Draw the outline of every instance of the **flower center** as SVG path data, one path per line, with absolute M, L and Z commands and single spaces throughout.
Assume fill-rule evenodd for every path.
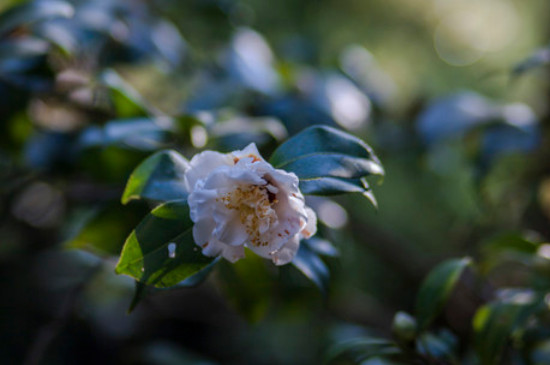
M 272 206 L 277 203 L 276 194 L 268 189 L 268 185 L 241 185 L 232 191 L 222 195 L 221 200 L 224 205 L 227 209 L 234 210 L 238 212 L 240 222 L 244 227 L 251 243 L 256 247 L 263 246 L 267 246 L 269 242 L 266 240 L 262 240 L 262 234 L 266 232 L 271 226 L 277 222 L 277 216 L 275 211 Z M 270 187 L 275 191 L 277 189 Z

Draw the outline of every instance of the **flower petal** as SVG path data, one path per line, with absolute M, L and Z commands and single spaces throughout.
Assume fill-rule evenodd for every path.
M 316 213 L 309 207 L 305 207 L 305 209 L 307 216 L 307 222 L 305 227 L 301 230 L 300 234 L 301 238 L 306 238 L 306 239 L 311 237 L 316 234 L 317 228 L 317 220 Z
M 245 257 L 245 255 L 244 246 L 236 246 L 224 245 L 222 256 L 229 261 L 233 263 L 239 260 L 240 259 Z
M 228 245 L 233 246 L 243 245 L 248 238 L 248 234 L 244 226 L 239 222 L 239 219 L 236 215 L 233 219 L 220 222 L 216 227 L 213 233 L 220 241 Z
M 193 232 L 192 230 L 194 240 L 197 245 L 203 247 L 204 244 L 212 241 L 212 233 L 216 225 L 214 219 L 203 219 L 196 222 L 193 227 Z
M 187 188 L 191 193 L 194 189 L 197 181 L 208 176 L 213 170 L 221 166 L 234 164 L 231 158 L 228 154 L 223 154 L 213 151 L 204 151 L 194 156 L 189 163 L 190 167 L 186 172 L 184 177 L 184 181 Z
M 233 160 L 236 164 L 244 160 L 247 162 L 255 162 L 259 161 L 266 162 L 260 154 L 255 143 L 250 143 L 250 144 L 243 149 L 244 150 L 236 151 L 232 152 Z
M 275 265 L 284 265 L 292 261 L 299 248 L 299 244 L 300 240 L 298 235 L 293 236 L 283 247 L 276 251 L 271 254 L 271 259 Z

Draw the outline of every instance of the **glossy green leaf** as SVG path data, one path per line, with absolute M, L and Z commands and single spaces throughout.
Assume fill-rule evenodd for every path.
M 471 258 L 465 258 L 461 259 L 454 259 L 446 261 L 436 266 L 429 274 L 422 284 L 417 295 L 416 308 L 416 314 L 420 331 L 424 330 L 439 314 L 443 308 L 448 298 L 453 290 L 465 268 L 471 264 Z
M 120 259 L 116 267 L 116 273 L 130 276 L 143 283 L 160 287 L 167 287 L 175 285 L 198 272 L 209 264 L 213 259 L 203 255 L 193 241 L 192 232 L 193 223 L 190 218 L 188 204 L 184 199 L 165 203 L 152 210 L 150 214 L 145 217 L 127 239 L 124 245 Z
M 313 126 L 294 136 L 277 148 L 270 159 L 271 163 L 277 168 L 293 172 L 300 178 L 300 187 L 305 194 L 330 195 L 354 192 L 366 193 L 370 190 L 363 177 L 370 175 L 383 175 L 384 171 L 380 162 L 370 147 L 360 139 L 344 132 L 325 126 Z
M 101 76 L 101 80 L 109 91 L 109 96 L 116 114 L 119 118 L 142 117 L 148 116 L 152 114 L 149 108 L 139 93 L 130 85 L 120 77 L 120 75 L 113 70 L 105 70 Z
M 4 34 L 20 26 L 35 22 L 40 20 L 44 20 L 49 18 L 60 17 L 68 18 L 73 16 L 74 12 L 73 6 L 68 2 L 56 0 L 49 0 L 47 1 L 35 1 L 16 6 L 6 11 L 0 15 L 0 34 Z
M 128 313 L 131 313 L 137 306 L 149 293 L 153 293 L 157 291 L 170 290 L 181 288 L 190 288 L 195 287 L 199 285 L 204 282 L 221 258 L 218 257 L 213 260 L 205 267 L 196 273 L 188 277 L 182 281 L 174 285 L 167 288 L 159 287 L 155 288 L 149 287 L 142 282 L 138 281 L 135 282 L 135 288 L 134 295 L 128 310 Z
M 321 258 L 313 251 L 312 251 L 308 245 L 302 242 L 298 251 L 291 264 L 294 266 L 323 291 L 326 291 L 328 287 L 328 282 L 330 277 L 330 273 L 328 268 Z
M 181 199 L 186 197 L 187 193 L 183 181 L 184 174 L 188 167 L 188 161 L 176 151 L 170 150 L 165 150 L 156 153 L 145 160 L 133 171 L 128 181 L 122 197 L 122 203 L 127 204 L 130 200 L 137 199 L 146 199 L 154 201 L 164 201 Z

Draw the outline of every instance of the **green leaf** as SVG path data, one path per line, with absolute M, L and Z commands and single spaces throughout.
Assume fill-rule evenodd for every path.
M 422 284 L 417 296 L 416 307 L 416 314 L 420 331 L 424 330 L 442 310 L 447 300 L 458 281 L 464 269 L 471 264 L 471 258 L 464 258 L 462 259 L 454 259 L 446 261 L 436 266 L 429 274 Z
M 135 281 L 135 288 L 134 295 L 127 311 L 128 314 L 132 313 L 137 306 L 146 295 L 147 289 L 147 285 L 141 282 L 137 281 Z
M 214 267 L 219 261 L 222 258 L 218 257 L 213 260 L 205 267 L 196 273 L 188 277 L 182 281 L 168 288 L 155 288 L 149 287 L 145 284 L 139 281 L 135 281 L 135 288 L 134 295 L 128 310 L 128 313 L 131 313 L 144 298 L 150 293 L 181 288 L 190 288 L 195 287 L 199 285 L 206 280 L 206 279 L 212 271 Z
M 324 292 L 326 292 L 330 275 L 329 269 L 319 256 L 313 251 L 309 247 L 305 242 L 302 242 L 298 251 L 292 262 L 293 265 Z
M 60 17 L 68 18 L 73 16 L 74 12 L 73 6 L 69 2 L 54 0 L 44 1 L 39 2 L 35 1 L 16 6 L 6 11 L 0 15 L 0 35 L 8 32 L 20 26 L 32 23 L 40 20 L 44 20 L 49 18 Z
M 363 177 L 371 175 L 384 175 L 384 170 L 380 162 L 370 147 L 360 139 L 344 132 L 325 126 L 312 126 L 291 138 L 276 149 L 270 159 L 274 167 L 293 172 L 300 178 L 300 187 L 305 194 L 330 195 L 354 192 L 366 193 L 370 190 Z
M 478 309 L 473 319 L 474 339 L 475 348 L 481 365 L 498 364 L 507 343 L 511 338 L 516 330 L 525 324 L 529 318 L 539 307 L 543 302 L 544 294 L 539 296 L 531 291 L 513 290 L 508 290 L 514 293 L 507 298 L 501 299 L 485 305 Z
M 149 108 L 145 104 L 144 100 L 136 90 L 120 77 L 120 75 L 113 70 L 110 69 L 103 72 L 100 78 L 102 82 L 109 90 L 109 96 L 115 110 L 116 115 L 120 118 L 141 117 L 145 117 L 152 114 Z
M 126 204 L 130 201 L 136 199 L 146 199 L 154 201 L 164 201 L 182 199 L 186 197 L 187 193 L 183 181 L 184 174 L 188 167 L 188 161 L 176 151 L 170 150 L 164 150 L 156 153 L 148 158 L 139 165 L 130 176 L 122 197 L 122 203 Z
M 359 337 L 340 342 L 330 347 L 327 352 L 325 358 L 325 363 L 339 363 L 338 360 L 343 359 L 349 359 L 356 363 L 372 357 L 380 356 L 397 355 L 401 353 L 400 349 L 392 342 L 385 339 L 366 337 Z
M 192 232 L 193 223 L 190 218 L 188 204 L 184 199 L 165 203 L 152 210 L 150 214 L 145 217 L 127 239 L 124 245 L 120 259 L 116 267 L 116 273 L 128 275 L 143 283 L 160 287 L 169 287 L 177 284 L 196 273 L 208 265 L 214 259 L 203 255 L 193 241 Z

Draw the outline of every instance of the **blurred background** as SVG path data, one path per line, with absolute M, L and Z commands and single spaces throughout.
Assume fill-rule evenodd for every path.
M 549 122 L 550 4 L 547 0 L 389 0 L 382 2 L 347 0 L 266 1 L 250 0 L 74 0 L 0 1 L 0 358 L 1 364 L 320 364 L 329 348 L 343 339 L 366 335 L 391 337 L 393 316 L 399 311 L 413 312 L 418 286 L 434 266 L 447 258 L 469 256 L 476 261 L 476 277 L 460 285 L 434 326 L 448 329 L 458 363 L 477 363 L 470 342 L 474 311 L 497 296 L 499 287 L 548 291 L 550 220 L 550 126 Z M 361 137 L 373 147 L 387 171 L 383 181 L 370 181 L 379 208 L 359 196 L 307 199 L 319 216 L 319 235 L 338 249 L 325 252 L 322 291 L 293 267 L 278 268 L 256 259 L 217 265 L 207 280 L 195 287 L 150 291 L 130 315 L 126 313 L 136 289 L 132 278 L 115 275 L 114 270 L 124 239 L 150 208 L 141 201 L 122 206 L 119 200 L 130 172 L 145 158 L 158 149 L 173 148 L 189 158 L 202 148 L 230 151 L 255 141 L 266 158 L 286 138 L 315 123 L 335 126 Z M 510 350 L 509 363 L 545 364 L 550 352 L 547 321 L 538 318 L 536 335 L 523 340 L 529 352 Z

